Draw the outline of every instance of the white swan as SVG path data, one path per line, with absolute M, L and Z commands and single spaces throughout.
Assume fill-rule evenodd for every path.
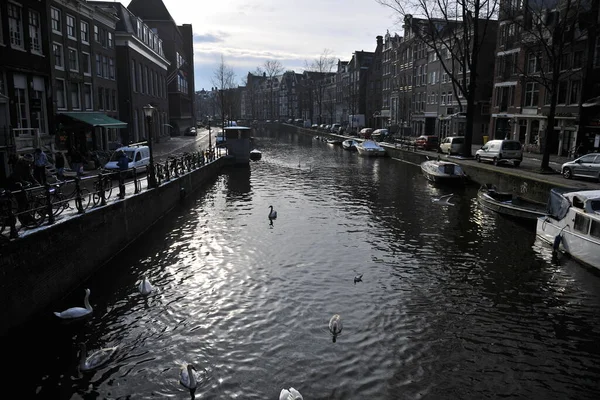
M 64 319 L 71 319 L 83 317 L 92 313 L 93 309 L 89 302 L 90 290 L 85 288 L 85 293 L 84 302 L 85 308 L 79 307 L 73 307 L 68 309 L 61 312 L 53 312 L 58 317 Z
M 337 335 L 337 334 L 341 333 L 343 327 L 342 323 L 341 316 L 337 314 L 334 314 L 331 318 L 329 322 L 329 329 L 333 335 Z
M 288 391 L 288 389 L 282 389 L 280 393 L 279 400 L 303 400 L 302 396 L 297 390 L 292 387 L 290 387 Z
M 145 296 L 149 295 L 152 291 L 153 290 L 153 286 L 147 278 L 146 276 L 143 276 L 142 280 L 139 285 L 138 288 L 140 293 Z
M 180 372 L 180 383 L 185 387 L 192 390 L 197 388 L 197 384 L 196 377 L 193 371 L 197 371 L 196 370 L 193 364 L 182 365 Z
M 80 360 L 79 369 L 82 371 L 87 371 L 95 369 L 105 364 L 112 356 L 117 350 L 118 346 L 107 348 L 103 348 L 96 351 L 90 355 L 86 357 L 86 347 L 85 343 L 80 343 Z
M 450 195 L 445 195 L 441 196 L 438 198 L 432 198 L 432 202 L 437 203 L 444 206 L 446 205 L 450 205 L 452 206 L 456 204 L 451 202 L 450 203 L 450 198 L 454 195 L 452 194 L 448 194 Z
M 274 210 L 272 204 L 270 207 L 269 205 L 270 211 L 268 217 L 270 219 L 276 219 L 277 217 L 277 211 Z

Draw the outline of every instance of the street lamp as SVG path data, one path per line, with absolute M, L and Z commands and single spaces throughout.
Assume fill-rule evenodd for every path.
M 153 140 L 152 123 L 153 113 L 157 109 L 150 104 L 145 105 L 143 108 L 145 114 L 148 128 L 148 143 L 150 160 L 149 161 L 149 167 L 148 188 L 156 188 L 157 186 L 155 173 L 154 169 L 153 154 Z

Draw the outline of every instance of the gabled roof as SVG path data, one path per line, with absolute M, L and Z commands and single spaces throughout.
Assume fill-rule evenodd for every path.
M 149 20 L 174 21 L 168 10 L 164 4 L 162 0 L 132 0 L 129 4 L 127 8 L 136 15 L 145 20 Z

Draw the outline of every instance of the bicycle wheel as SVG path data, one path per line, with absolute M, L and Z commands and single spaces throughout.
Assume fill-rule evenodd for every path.
M 53 215 L 56 216 L 60 215 L 65 209 L 69 208 L 69 201 L 60 193 L 56 193 L 51 196 L 52 209 Z
M 82 187 L 81 192 L 81 201 L 83 209 L 86 210 L 89 208 L 92 199 L 92 195 L 88 189 Z
M 27 209 L 18 212 L 17 217 L 23 227 L 31 229 L 40 226 L 44 221 L 46 216 L 47 208 L 46 204 L 45 199 L 36 196 L 29 200 Z

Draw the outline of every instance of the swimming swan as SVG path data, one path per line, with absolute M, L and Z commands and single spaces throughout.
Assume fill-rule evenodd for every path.
M 146 277 L 147 276 L 143 276 L 142 280 L 139 285 L 138 288 L 140 293 L 145 296 L 149 295 L 152 292 L 153 288 L 152 284 L 150 282 Z
M 180 383 L 185 387 L 192 390 L 197 388 L 197 384 L 196 377 L 193 371 L 196 371 L 195 367 L 191 364 L 187 364 L 182 367 L 180 371 Z
M 61 312 L 53 312 L 58 317 L 64 319 L 71 319 L 83 317 L 92 313 L 93 309 L 89 302 L 90 290 L 85 288 L 85 293 L 84 302 L 85 308 L 79 307 L 73 307 L 68 309 Z
M 268 217 L 270 219 L 276 219 L 277 217 L 277 211 L 274 210 L 272 204 L 270 207 L 269 205 L 270 211 Z
M 303 400 L 302 396 L 297 390 L 292 387 L 290 387 L 288 391 L 288 389 L 282 389 L 280 393 L 279 400 Z
M 329 322 L 329 329 L 333 336 L 333 340 L 334 344 L 336 342 L 336 338 L 339 333 L 341 333 L 343 327 L 341 318 L 338 314 L 334 314 L 336 315 L 333 315 Z
M 87 371 L 95 369 L 105 364 L 112 356 L 118 348 L 118 346 L 107 348 L 103 348 L 98 350 L 90 355 L 86 357 L 86 347 L 85 343 L 80 343 L 80 360 L 79 369 L 82 371 Z

